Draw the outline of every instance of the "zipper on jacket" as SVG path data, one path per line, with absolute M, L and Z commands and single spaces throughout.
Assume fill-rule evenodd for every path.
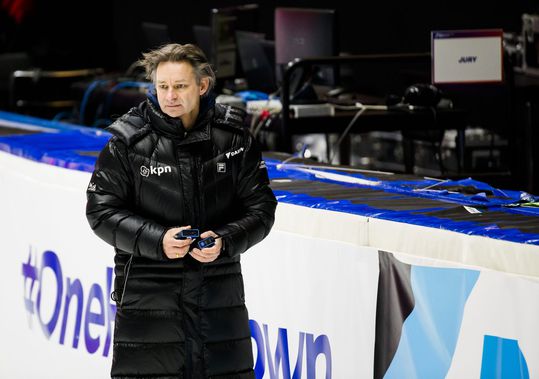
M 119 307 L 122 308 L 124 300 L 124 297 L 126 290 L 128 278 L 132 264 L 133 254 L 131 254 L 128 261 L 124 267 L 124 274 L 125 278 L 124 279 L 124 283 L 121 297 Z
M 180 153 L 178 146 L 176 149 L 176 160 L 178 169 L 178 173 L 179 185 L 181 193 L 181 198 L 183 205 L 184 218 L 185 216 L 186 218 L 189 214 L 189 210 L 186 199 L 185 192 L 183 175 L 183 171 L 182 164 L 180 156 L 181 156 L 181 151 Z M 193 224 L 192 227 L 194 227 Z
M 202 224 L 201 219 L 202 200 L 203 194 L 201 191 L 200 179 L 201 175 L 200 158 L 201 156 L 197 155 L 193 157 L 193 169 L 192 173 L 193 185 L 193 197 L 195 201 L 193 203 L 193 214 L 195 223 L 199 228 Z
M 187 378 L 191 378 L 192 376 L 192 353 L 191 340 L 187 338 L 186 337 L 185 352 L 185 377 Z

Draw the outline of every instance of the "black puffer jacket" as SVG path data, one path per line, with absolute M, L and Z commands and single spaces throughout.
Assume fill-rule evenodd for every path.
M 243 113 L 237 109 L 213 103 L 207 99 L 201 105 L 200 114 L 192 130 L 186 133 L 180 121 L 167 116 L 148 100 L 132 110 L 107 128 L 114 135 L 100 155 L 87 192 L 87 217 L 92 228 L 99 237 L 115 247 L 115 297 L 118 302 L 114 338 L 112 378 L 254 378 L 251 340 L 240 263 L 240 254 L 267 236 L 273 224 L 276 200 L 268 184 L 267 171 L 252 136 L 242 125 Z M 202 231 L 211 230 L 223 236 L 224 248 L 216 262 L 201 264 L 188 255 L 184 259 L 169 260 L 162 251 L 162 238 L 169 227 L 189 225 Z

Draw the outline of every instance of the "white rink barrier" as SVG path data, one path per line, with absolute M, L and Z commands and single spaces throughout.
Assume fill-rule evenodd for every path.
M 539 378 L 539 282 L 536 277 L 519 275 L 417 254 L 408 246 L 400 251 L 398 246 L 384 246 L 389 253 L 379 251 L 383 221 L 348 214 L 279 203 L 275 227 L 268 238 L 247 252 L 243 258 L 246 298 L 250 316 L 257 377 L 262 378 L 372 378 L 377 367 L 384 367 L 383 378 L 489 378 L 498 373 L 511 378 Z M 85 218 L 85 191 L 91 174 L 40 163 L 0 152 L 0 215 L 2 262 L 0 267 L 2 318 L 0 325 L 0 378 L 107 378 L 110 370 L 115 306 L 110 299 L 114 250 L 94 235 Z M 401 278 L 399 289 L 408 288 L 412 300 L 392 346 L 392 358 L 376 354 L 376 342 L 383 345 L 384 328 L 377 327 L 377 310 L 392 310 L 390 287 L 380 284 L 382 278 Z M 436 246 L 434 240 L 431 252 L 442 248 L 447 256 L 450 246 Z M 402 270 L 387 271 L 387 262 Z M 414 239 L 413 226 L 409 226 L 409 238 Z M 473 248 L 480 249 L 482 244 L 476 241 Z

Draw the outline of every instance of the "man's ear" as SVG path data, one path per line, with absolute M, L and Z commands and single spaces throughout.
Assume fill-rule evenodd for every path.
M 208 90 L 209 86 L 209 78 L 207 77 L 203 77 L 202 79 L 201 77 L 200 88 L 200 96 L 202 96 L 206 94 Z

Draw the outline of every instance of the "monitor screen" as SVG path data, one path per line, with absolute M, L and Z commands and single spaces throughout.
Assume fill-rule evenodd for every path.
M 164 24 L 149 22 L 142 22 L 141 27 L 145 43 L 147 47 L 152 49 L 169 42 L 171 42 L 171 39 L 168 26 Z
M 337 28 L 336 13 L 334 9 L 286 8 L 280 7 L 275 9 L 275 38 L 276 80 L 281 82 L 288 63 L 297 58 L 316 58 L 336 56 L 338 52 L 337 43 Z M 335 86 L 337 82 L 337 67 L 326 66 L 324 67 L 312 67 L 308 69 L 295 70 L 291 78 L 290 89 L 291 99 L 295 97 L 295 93 L 301 92 L 306 83 L 328 86 Z
M 249 89 L 261 91 L 267 93 L 273 93 L 276 89 L 274 70 L 275 65 L 274 48 L 274 42 L 265 39 L 264 34 L 245 31 L 236 31 L 236 37 L 238 52 L 241 64 L 242 71 L 245 78 Z
M 201 48 L 208 59 L 212 58 L 211 57 L 211 27 L 206 25 L 193 25 L 193 32 L 195 40 L 197 46 Z
M 336 32 L 335 11 L 330 9 L 288 8 L 277 8 L 275 11 L 275 37 L 276 59 L 276 64 L 286 64 L 296 58 L 328 57 L 336 55 L 337 51 L 336 46 Z

